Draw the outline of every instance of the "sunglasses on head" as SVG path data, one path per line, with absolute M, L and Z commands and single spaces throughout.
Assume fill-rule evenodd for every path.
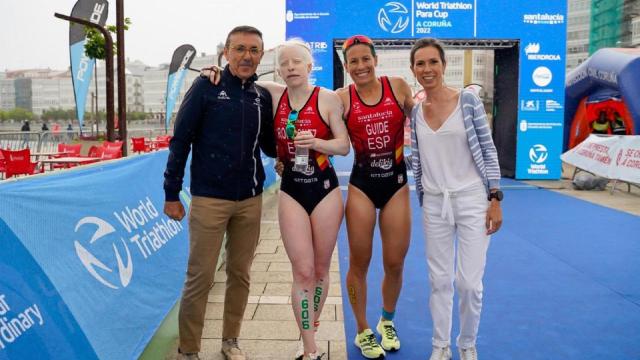
M 299 111 L 295 110 L 291 110 L 291 111 L 288 116 L 287 123 L 285 129 L 286 134 L 289 139 L 293 139 L 295 137 L 296 131 L 295 123 L 298 118 Z
M 354 35 L 349 38 L 343 43 L 342 48 L 343 53 L 344 53 L 352 46 L 358 44 L 363 44 L 373 46 L 373 42 L 369 37 L 362 35 Z

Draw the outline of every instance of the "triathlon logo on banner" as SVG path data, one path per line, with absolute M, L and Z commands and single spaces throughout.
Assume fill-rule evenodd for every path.
M 395 34 L 402 32 L 408 27 L 410 20 L 410 14 L 408 9 L 402 4 L 398 2 L 389 2 L 378 11 L 378 25 L 385 31 Z
M 176 48 L 173 54 L 169 69 L 165 102 L 166 106 L 165 113 L 165 128 L 167 130 L 172 116 L 173 109 L 175 106 L 176 100 L 180 92 L 187 71 L 196 55 L 196 50 L 192 45 L 186 44 Z
M 76 106 L 76 112 L 80 127 L 82 127 L 87 95 L 95 65 L 95 60 L 88 57 L 85 53 L 84 46 L 86 42 L 85 26 L 70 22 L 69 35 L 69 41 L 72 79 Z M 105 0 L 78 0 L 74 6 L 71 13 L 71 17 L 81 18 L 102 26 L 106 23 L 108 12 L 108 2 Z
M 546 146 L 542 144 L 535 144 L 530 148 L 529 153 L 530 167 L 526 170 L 530 174 L 548 174 L 549 172 L 546 164 L 545 164 L 549 155 L 548 150 Z
M 106 280 L 96 271 L 95 266 L 109 273 L 113 273 L 113 270 L 107 266 L 78 241 L 76 240 L 74 244 L 76 252 L 83 265 L 92 276 L 101 283 L 106 286 L 113 289 L 118 289 L 118 286 L 114 285 L 110 282 Z M 122 258 L 115 242 L 111 242 L 115 256 L 117 260 L 118 268 L 119 281 L 122 287 L 126 287 L 130 282 L 133 272 L 133 268 L 131 260 L 131 255 L 127 245 L 121 237 L 122 245 L 126 252 L 126 263 L 123 263 Z M 97 217 L 85 217 L 77 223 L 75 228 L 77 232 L 80 227 L 85 224 L 96 225 L 96 229 L 88 244 L 92 244 L 110 234 L 116 232 L 111 224 Z
M 115 222 L 119 224 L 119 231 L 112 224 L 101 218 L 90 216 L 82 218 L 75 226 L 76 233 L 83 227 L 90 228 L 90 240 L 82 242 L 76 240 L 74 244 L 76 253 L 82 264 L 92 277 L 105 286 L 112 289 L 124 288 L 128 286 L 134 274 L 134 262 L 132 258 L 132 254 L 140 261 L 145 261 L 157 252 L 184 229 L 181 223 L 162 216 L 148 195 L 134 207 L 125 206 L 122 210 L 112 212 Z M 116 263 L 117 271 L 105 264 L 89 250 L 95 246 L 104 254 L 114 254 L 105 258 L 111 257 L 111 263 Z M 105 279 L 101 273 L 113 277 L 113 279 Z M 95 269 L 100 268 L 100 273 Z

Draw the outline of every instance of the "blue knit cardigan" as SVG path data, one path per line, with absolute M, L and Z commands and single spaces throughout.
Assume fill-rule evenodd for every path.
M 476 167 L 483 180 L 484 185 L 489 189 L 499 189 L 501 176 L 496 149 L 491 136 L 491 130 L 489 126 L 483 104 L 477 96 L 472 91 L 466 90 L 461 90 L 461 108 L 469 146 Z M 415 105 L 412 110 L 410 119 L 411 137 L 411 157 L 408 162 L 412 169 L 416 186 L 416 190 L 421 207 L 423 202 L 424 189 L 422 183 L 422 171 L 416 131 L 416 124 L 418 111 L 422 105 L 421 101 Z

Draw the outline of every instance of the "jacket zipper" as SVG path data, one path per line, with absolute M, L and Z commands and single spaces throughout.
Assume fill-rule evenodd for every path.
M 240 150 L 240 160 L 239 165 L 241 168 L 244 164 L 244 151 L 243 153 L 244 146 L 245 128 L 244 130 L 245 118 L 245 82 L 241 86 L 241 94 L 242 92 L 241 101 L 242 112 L 241 121 L 241 127 Z M 240 199 L 240 184 L 238 184 L 236 194 L 236 199 Z M 240 173 L 244 169 L 239 169 Z

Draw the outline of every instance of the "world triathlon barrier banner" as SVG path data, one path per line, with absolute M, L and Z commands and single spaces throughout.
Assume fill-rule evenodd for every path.
M 179 298 L 183 283 L 188 253 L 188 229 L 186 220 L 179 222 L 171 220 L 162 213 L 164 201 L 163 178 L 168 152 L 161 151 L 106 163 L 41 176 L 0 183 L 0 319 L 0 360 L 59 359 L 78 359 L 125 360 L 138 358 L 163 320 Z M 185 170 L 185 188 L 180 194 L 183 205 L 188 206 L 191 198 L 189 193 L 190 173 L 188 164 Z M 272 159 L 264 157 L 263 163 L 267 172 L 266 188 L 276 180 Z
M 164 151 L 41 177 L 0 184 L 0 231 L 2 242 L 0 269 L 0 359 L 137 359 L 160 324 L 179 297 L 184 278 L 188 253 L 187 221 L 176 222 L 163 215 L 163 173 L 168 152 Z M 187 187 L 181 194 L 183 203 L 189 204 L 190 197 Z M 189 184 L 187 171 L 185 184 Z
M 374 39 L 415 39 L 425 37 L 456 40 L 509 40 L 519 43 L 518 126 L 514 131 L 517 137 L 516 177 L 520 179 L 559 179 L 561 174 L 560 156 L 563 149 L 564 95 L 567 1 L 485 0 L 408 0 L 386 1 L 356 0 L 350 1 L 328 0 L 286 0 L 286 37 L 301 37 L 309 44 L 313 52 L 314 64 L 312 79 L 316 84 L 333 88 L 333 40 L 345 39 L 354 34 L 364 34 Z M 407 48 L 407 67 L 409 64 L 409 52 Z
M 600 136 L 592 134 L 585 140 L 578 145 L 562 155 L 562 161 L 599 176 L 633 183 L 640 184 L 640 135 L 636 136 Z

